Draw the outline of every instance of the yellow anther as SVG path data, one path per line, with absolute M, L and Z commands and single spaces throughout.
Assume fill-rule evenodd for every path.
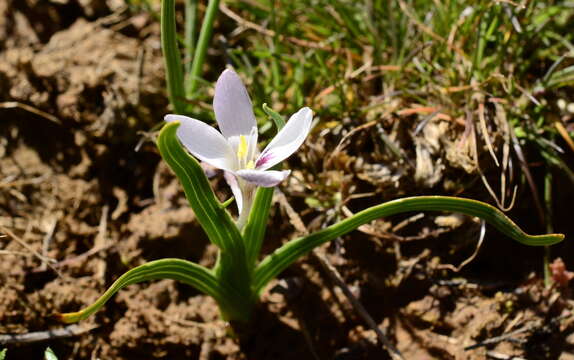
M 248 145 L 245 136 L 241 135 L 240 135 L 238 148 L 237 151 L 237 155 L 239 159 L 244 159 L 247 155 Z
M 246 167 L 244 168 L 249 169 L 253 169 L 255 168 L 255 164 L 253 160 L 250 160 L 246 165 Z

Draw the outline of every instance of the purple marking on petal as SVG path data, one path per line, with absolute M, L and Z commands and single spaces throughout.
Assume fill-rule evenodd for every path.
M 263 156 L 259 158 L 266 158 L 263 165 L 256 167 L 260 170 L 266 170 L 286 159 L 300 147 L 309 133 L 311 128 L 313 113 L 311 109 L 304 107 L 290 117 L 290 119 L 271 141 L 262 152 Z M 271 158 L 266 156 L 271 154 Z
M 259 167 L 263 166 L 272 159 L 273 155 L 268 153 L 269 154 L 262 154 L 262 156 L 260 156 L 255 165 L 255 168 L 259 168 Z

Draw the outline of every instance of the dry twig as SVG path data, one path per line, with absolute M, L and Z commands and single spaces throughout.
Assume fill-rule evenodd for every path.
M 477 348 L 500 343 L 501 342 L 512 338 L 517 335 L 527 332 L 530 332 L 548 325 L 536 320 L 535 322 L 523 326 L 517 330 L 494 337 L 485 340 L 476 344 L 468 346 L 464 348 L 465 351 L 472 350 Z M 557 323 L 561 320 L 568 317 L 573 315 L 569 312 L 567 313 L 552 319 L 549 323 Z
M 49 340 L 53 339 L 77 336 L 84 334 L 96 328 L 96 325 L 92 325 L 88 327 L 84 327 L 75 324 L 52 330 L 47 330 L 28 333 L 20 334 L 0 334 L 0 344 L 4 345 L 9 344 L 14 344 L 31 343 Z
M 340 274 L 333 265 L 329 263 L 324 254 L 315 248 L 311 254 L 321 265 L 332 281 L 341 289 L 343 293 L 357 313 L 376 334 L 380 344 L 384 346 L 391 357 L 395 360 L 402 360 L 403 358 L 399 351 L 388 339 L 365 308 L 353 294 L 345 283 Z M 303 234 L 308 234 L 308 231 L 300 217 L 291 206 L 283 193 L 278 191 L 279 201 L 287 213 L 291 223 L 297 231 Z
M 0 108 L 10 109 L 14 108 L 18 108 L 37 115 L 57 124 L 60 125 L 62 124 L 60 120 L 56 117 L 46 112 L 27 104 L 15 101 L 8 102 L 0 102 Z
M 0 231 L 7 235 L 18 243 L 23 247 L 29 251 L 37 258 L 44 263 L 45 262 L 47 262 L 50 267 L 55 271 L 57 272 L 57 270 L 56 269 L 52 267 L 51 263 L 53 263 L 56 261 L 54 259 L 48 258 L 42 255 L 34 249 L 22 239 L 14 234 L 14 233 L 5 227 L 1 225 L 0 226 Z
M 264 35 L 271 37 L 277 37 L 279 41 L 287 41 L 292 43 L 296 45 L 308 48 L 317 49 L 338 53 L 341 53 L 345 50 L 341 49 L 336 49 L 327 45 L 319 43 L 279 34 L 272 30 L 263 27 L 259 25 L 244 19 L 236 13 L 229 9 L 222 1 L 219 6 L 220 11 L 235 21 L 241 26 L 254 30 Z
M 481 228 L 478 242 L 473 253 L 458 266 L 456 268 L 454 265 L 450 264 L 444 264 L 439 266 L 439 268 L 444 268 L 449 269 L 455 272 L 460 272 L 461 269 L 467 265 L 476 258 L 477 255 L 483 243 L 484 237 L 485 239 L 486 229 L 485 222 L 481 220 Z

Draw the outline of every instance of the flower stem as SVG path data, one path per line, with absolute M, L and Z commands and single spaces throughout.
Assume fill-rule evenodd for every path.
M 256 186 L 247 182 L 240 178 L 237 179 L 237 180 L 242 193 L 243 202 L 242 207 L 236 225 L 241 231 L 246 224 L 252 209 L 253 202 L 256 190 Z

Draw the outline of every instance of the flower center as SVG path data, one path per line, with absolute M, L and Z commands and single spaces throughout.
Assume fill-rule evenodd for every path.
M 247 137 L 243 135 L 239 135 L 239 142 L 237 146 L 237 154 L 238 164 L 240 169 L 255 169 L 255 163 L 253 159 L 255 149 L 254 151 L 252 144 L 250 144 L 251 137 Z
M 237 156 L 240 161 L 245 159 L 247 155 L 248 150 L 248 146 L 247 141 L 244 135 L 240 135 L 238 148 L 237 149 Z

